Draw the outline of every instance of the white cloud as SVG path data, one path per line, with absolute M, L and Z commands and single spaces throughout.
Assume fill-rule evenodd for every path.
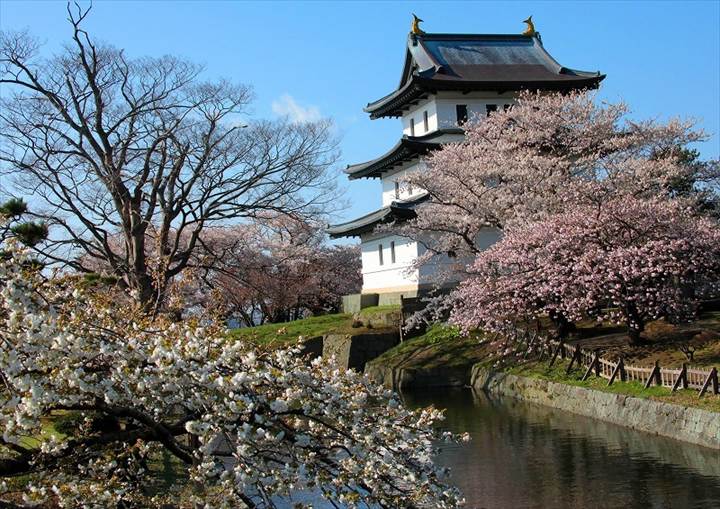
M 278 99 L 272 102 L 272 111 L 279 116 L 287 116 L 294 122 L 313 122 L 321 119 L 321 115 L 319 109 L 315 106 L 309 105 L 305 107 L 300 105 L 290 94 L 285 93 Z

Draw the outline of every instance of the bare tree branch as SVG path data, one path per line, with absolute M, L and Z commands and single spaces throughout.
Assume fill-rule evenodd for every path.
M 86 272 L 100 265 L 110 267 L 146 304 L 161 303 L 170 280 L 185 270 L 204 230 L 209 226 L 237 223 L 271 212 L 309 218 L 326 213 L 337 199 L 331 169 L 339 153 L 330 123 L 326 121 L 305 124 L 259 121 L 246 126 L 244 116 L 252 95 L 248 87 L 223 81 L 203 82 L 200 67 L 174 57 L 128 59 L 120 49 L 95 42 L 82 26 L 90 10 L 68 4 L 68 16 L 72 29 L 72 41 L 60 55 L 46 59 L 38 58 L 39 44 L 26 33 L 3 33 L 0 42 L 0 85 L 8 90 L 0 109 L 0 173 L 14 183 L 13 191 L 41 202 L 52 227 L 50 241 L 41 248 L 46 260 Z M 120 236 L 121 243 L 110 241 Z

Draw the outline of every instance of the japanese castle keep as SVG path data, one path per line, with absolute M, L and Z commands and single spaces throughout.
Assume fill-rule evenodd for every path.
M 387 231 L 375 232 L 377 225 L 414 218 L 414 207 L 428 198 L 422 189 L 413 189 L 403 185 L 402 179 L 408 172 L 423 171 L 422 156 L 446 143 L 462 140 L 463 132 L 460 126 L 469 118 L 476 118 L 512 104 L 518 91 L 524 89 L 550 91 L 565 91 L 573 89 L 596 88 L 605 76 L 597 72 L 584 72 L 563 67 L 546 51 L 529 18 L 526 22 L 529 28 L 522 35 L 486 34 L 454 34 L 424 33 L 418 28 L 419 19 L 415 18 L 408 40 L 399 86 L 388 95 L 368 104 L 364 109 L 372 119 L 395 117 L 402 120 L 402 135 L 392 148 L 384 154 L 367 162 L 348 166 L 345 171 L 350 179 L 379 178 L 382 184 L 382 207 L 358 219 L 329 227 L 328 232 L 333 238 L 358 236 L 361 241 L 364 302 L 383 304 L 397 302 L 400 295 L 411 298 L 432 285 L 433 267 L 425 266 L 418 270 L 411 267 L 413 260 L 424 252 L 422 244 Z M 480 246 L 489 246 L 499 238 L 499 231 L 488 230 L 477 239 Z

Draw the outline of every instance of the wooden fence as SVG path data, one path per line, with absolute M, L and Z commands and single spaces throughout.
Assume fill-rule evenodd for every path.
M 714 394 L 719 394 L 718 370 L 714 367 L 708 370 L 693 368 L 684 363 L 681 368 L 668 368 L 662 367 L 656 362 L 654 366 L 645 367 L 626 365 L 622 358 L 615 361 L 602 357 L 599 350 L 592 351 L 584 350 L 578 346 L 559 341 L 549 339 L 534 331 L 526 331 L 520 340 L 520 344 L 526 344 L 526 349 L 523 356 L 527 357 L 534 347 L 539 347 L 541 360 L 547 354 L 550 358 L 550 367 L 554 364 L 558 357 L 571 359 L 565 371 L 568 375 L 575 367 L 583 367 L 585 371 L 582 380 L 586 380 L 589 376 L 594 375 L 608 380 L 608 386 L 618 379 L 622 381 L 637 381 L 643 383 L 645 388 L 655 385 L 669 387 L 673 392 L 680 388 L 698 390 L 700 398 L 709 390 Z

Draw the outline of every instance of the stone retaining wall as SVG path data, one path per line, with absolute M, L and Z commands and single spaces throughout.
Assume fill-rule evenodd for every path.
M 540 379 L 530 378 L 490 371 L 483 367 L 477 365 L 472 369 L 471 384 L 474 388 L 559 409 L 565 411 L 640 430 L 720 450 L 720 413 L 618 394 L 609 393 Z
M 365 374 L 373 381 L 395 391 L 423 388 L 456 387 L 467 386 L 470 379 L 470 366 L 451 367 L 441 366 L 429 368 L 423 367 L 396 367 L 371 361 L 365 367 Z
M 363 372 L 367 362 L 377 357 L 399 343 L 399 333 L 395 331 L 381 331 L 377 332 L 368 332 L 356 334 L 328 334 L 323 338 L 322 357 L 335 357 L 335 362 L 342 367 Z

